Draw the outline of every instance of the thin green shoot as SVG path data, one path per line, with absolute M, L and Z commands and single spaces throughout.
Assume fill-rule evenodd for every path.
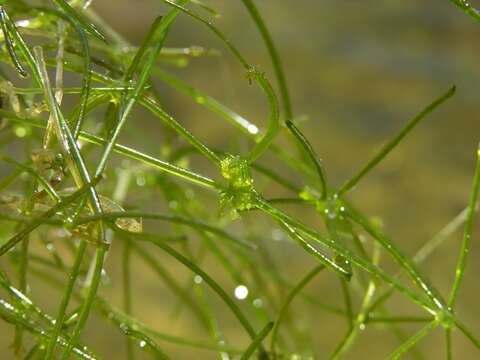
M 455 94 L 456 89 L 455 85 L 445 93 L 426 107 L 420 113 L 407 123 L 403 129 L 390 141 L 382 147 L 376 155 L 356 174 L 342 185 L 338 191 L 338 195 L 342 195 L 354 188 L 361 179 L 384 159 L 407 135 L 425 118 L 437 108 Z

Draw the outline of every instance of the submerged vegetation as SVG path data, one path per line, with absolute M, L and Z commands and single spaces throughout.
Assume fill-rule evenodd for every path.
M 455 311 L 467 265 L 480 182 L 480 152 L 472 154 L 478 158 L 469 203 L 457 218 L 413 256 L 406 255 L 401 246 L 386 234 L 381 223 L 349 202 L 349 193 L 412 132 L 419 123 L 435 115 L 435 110 L 455 95 L 455 86 L 433 95 L 432 100 L 350 178 L 338 187 L 328 182 L 328 173 L 294 115 L 280 54 L 253 0 L 241 0 L 261 35 L 270 56 L 275 76 L 274 82 L 245 58 L 243 54 L 212 21 L 218 12 L 201 0 L 160 0 L 171 9 L 155 20 L 140 47 L 131 46 L 90 8 L 90 1 L 50 1 L 0 0 L 0 20 L 2 28 L 1 115 L 0 246 L 0 317 L 13 328 L 11 353 L 18 358 L 35 359 L 102 358 L 82 337 L 90 318 L 98 317 L 124 336 L 126 359 L 147 355 L 159 359 L 178 358 L 163 346 L 185 347 L 223 358 L 300 359 L 319 358 L 299 329 L 289 305 L 298 298 L 319 311 L 342 317 L 347 330 L 334 349 L 324 349 L 322 356 L 336 359 L 346 355 L 364 328 L 378 326 L 382 332 L 392 332 L 400 343 L 389 355 L 394 360 L 414 350 L 420 341 L 438 328 L 445 333 L 445 354 L 450 360 L 456 347 L 451 335 L 455 330 L 480 351 L 480 339 Z M 172 48 L 164 46 L 170 30 L 179 16 L 186 16 L 208 28 L 244 68 L 247 80 L 263 92 L 268 109 L 264 123 L 254 124 L 239 113 L 177 78 L 168 68 L 186 62 L 188 57 L 217 56 L 219 52 L 198 47 Z M 168 329 L 145 324 L 136 317 L 134 304 L 140 297 L 133 280 L 141 276 L 131 257 L 136 256 L 178 300 L 175 313 L 186 312 L 202 331 L 197 338 L 173 336 Z M 248 138 L 248 150 L 240 153 L 210 147 L 167 111 L 158 82 L 231 124 L 231 136 Z M 305 251 L 317 263 L 294 284 L 287 280 L 268 250 L 269 237 L 252 229 L 250 216 L 269 222 L 269 235 L 274 230 Z M 442 294 L 418 266 L 462 225 L 465 230 L 450 294 Z M 135 121 L 134 127 L 144 127 L 138 107 L 163 124 L 161 149 L 154 153 L 142 152 L 142 139 L 129 146 L 120 143 L 126 126 Z M 303 288 L 319 277 L 339 278 L 343 295 L 336 307 L 323 303 L 321 296 L 308 295 Z M 121 251 L 122 297 L 120 304 L 100 294 L 110 268 L 107 254 Z M 44 310 L 30 293 L 30 283 L 52 288 L 54 313 Z M 229 339 L 219 319 L 224 313 L 226 308 L 245 336 L 238 341 Z M 389 301 L 397 294 L 416 307 L 415 314 L 398 314 L 389 309 Z M 144 207 L 133 194 L 138 186 L 164 204 L 152 210 Z M 159 258 L 165 254 L 191 272 L 187 281 L 172 272 Z M 450 1 L 475 20 L 480 20 L 479 12 L 463 0 Z M 307 224 L 299 214 L 310 209 L 316 213 L 315 225 Z M 203 267 L 207 257 L 213 259 L 222 272 L 210 272 Z M 395 270 L 382 266 L 383 258 L 391 258 L 398 266 Z M 418 329 L 408 334 L 397 326 L 408 322 Z M 297 177 L 284 176 L 277 164 L 288 167 Z M 237 286 L 232 294 L 224 285 L 224 276 Z M 238 302 L 250 295 L 254 300 L 251 306 L 243 306 Z M 265 195 L 268 186 L 279 190 L 279 196 Z M 284 132 L 291 146 L 275 141 Z M 323 325 L 315 328 L 315 337 L 329 329 Z M 268 165 L 260 160 L 268 156 Z

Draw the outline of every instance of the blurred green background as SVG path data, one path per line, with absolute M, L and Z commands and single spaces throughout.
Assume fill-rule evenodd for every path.
M 324 162 L 330 183 L 337 187 L 350 176 L 411 118 L 452 85 L 457 85 L 457 95 L 432 114 L 377 169 L 364 179 L 349 197 L 366 214 L 382 218 L 386 229 L 405 252 L 412 254 L 467 205 L 474 168 L 477 144 L 480 139 L 479 86 L 480 25 L 464 15 L 447 1 L 301 0 L 256 0 L 257 4 L 269 28 L 281 54 L 298 122 Z M 220 50 L 223 56 L 192 59 L 185 69 L 169 69 L 193 85 L 223 102 L 257 124 L 265 124 L 267 110 L 265 99 L 246 81 L 244 71 L 205 27 L 182 14 L 171 32 L 166 45 L 174 47 L 197 45 Z M 163 332 L 199 339 L 208 339 L 186 314 L 173 321 L 170 315 L 176 301 L 152 273 L 139 263 L 134 268 L 134 315 Z M 232 152 L 245 151 L 246 145 L 236 131 L 193 103 L 187 98 L 160 84 L 160 93 L 167 110 L 212 147 Z M 131 43 L 140 44 L 154 18 L 168 9 L 158 0 L 94 0 L 92 8 Z M 258 65 L 273 80 L 271 64 L 260 36 L 240 1 L 209 0 L 222 16 L 214 21 L 240 49 L 250 62 Z M 343 319 L 321 312 L 299 300 L 293 304 L 302 331 L 307 332 L 315 349 L 315 358 L 325 359 L 346 331 Z M 464 285 L 458 304 L 458 312 L 476 334 L 480 334 L 479 282 L 476 276 L 480 270 L 480 247 L 476 231 Z M 449 293 L 462 235 L 456 232 L 422 267 L 444 295 Z M 382 359 L 399 344 L 394 336 L 374 328 L 363 332 L 345 359 Z M 107 359 L 121 359 L 124 351 L 123 336 L 93 317 L 84 336 L 86 342 Z M 283 272 L 293 284 L 314 265 L 288 243 L 271 241 L 271 248 Z M 322 274 L 307 287 L 309 294 L 327 303 L 340 303 L 340 287 L 333 277 Z M 106 267 L 113 281 L 101 291 L 107 296 L 116 300 L 121 293 L 120 276 L 120 252 L 113 252 Z M 439 329 L 419 344 L 427 359 L 441 359 L 444 355 L 443 334 Z M 220 321 L 227 338 L 238 344 L 248 344 L 248 340 L 213 295 L 211 302 L 226 314 Z M 173 359 L 214 359 L 215 355 L 161 343 Z M 158 151 L 162 128 L 142 124 L 143 151 Z M 478 353 L 461 337 L 454 334 L 456 359 L 478 359 Z M 189 273 L 162 254 L 159 259 L 179 279 L 186 279 Z M 216 264 L 208 262 L 203 268 L 221 280 L 223 275 Z M 399 297 L 393 306 L 401 311 L 409 308 Z M 419 326 L 405 326 L 406 333 L 413 333 Z M 225 280 L 225 287 L 233 292 L 234 285 Z M 272 239 L 272 233 L 265 233 L 265 242 Z M 251 306 L 252 298 L 248 298 L 243 306 Z M 33 293 L 33 297 L 42 297 L 46 294 Z M 56 301 L 50 310 L 56 309 Z

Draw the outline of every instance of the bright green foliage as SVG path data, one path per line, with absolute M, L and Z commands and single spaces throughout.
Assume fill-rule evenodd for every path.
M 139 48 L 131 45 L 89 8 L 90 1 L 56 1 L 0 0 L 0 21 L 3 42 L 0 63 L 16 75 L 9 78 L 0 71 L 1 125 L 0 161 L 6 168 L 0 187 L 0 318 L 14 327 L 12 351 L 17 358 L 61 359 L 97 359 L 96 351 L 81 342 L 89 317 L 96 315 L 124 335 L 127 360 L 134 360 L 138 350 L 155 359 L 176 358 L 163 349 L 163 341 L 175 346 L 213 352 L 219 358 L 308 359 L 317 355 L 306 334 L 299 329 L 292 302 L 341 317 L 348 329 L 328 355 L 335 359 L 345 356 L 366 327 L 382 326 L 378 329 L 396 334 L 401 345 L 389 356 L 394 360 L 416 349 L 416 344 L 438 327 L 444 331 L 447 357 L 452 358 L 454 329 L 480 350 L 480 341 L 459 318 L 455 309 L 467 267 L 480 184 L 480 160 L 479 154 L 469 206 L 413 257 L 403 252 L 402 243 L 393 241 L 382 226 L 352 205 L 346 196 L 416 128 L 456 92 L 453 86 L 419 112 L 356 173 L 337 188 L 327 182 L 327 173 L 308 136 L 294 120 L 292 102 L 280 54 L 254 0 L 241 1 L 267 48 L 280 97 L 265 73 L 251 64 L 212 20 L 219 12 L 204 0 L 161 0 L 170 10 L 157 16 Z M 187 66 L 189 57 L 218 56 L 221 52 L 200 47 L 168 48 L 164 44 L 180 14 L 206 27 L 232 53 L 251 84 L 258 85 L 269 108 L 259 125 L 170 73 L 169 66 Z M 134 260 L 150 268 L 175 302 L 171 317 L 172 322 L 184 311 L 200 330 L 202 340 L 175 336 L 136 320 L 138 294 L 134 277 L 142 277 Z M 171 114 L 156 81 L 161 82 L 231 125 L 248 139 L 245 153 L 231 155 L 232 149 L 217 149 L 201 140 L 184 121 Z M 465 222 L 465 229 L 453 285 L 448 302 L 418 265 Z M 317 265 L 297 282 L 291 282 L 291 268 L 276 265 L 269 238 L 288 239 Z M 140 151 L 144 138 L 137 136 L 129 147 L 119 143 L 128 126 L 132 133 L 147 121 L 134 112 L 139 106 L 162 126 L 159 148 L 152 155 Z M 100 294 L 105 274 L 112 270 L 106 254 L 121 249 L 121 309 Z M 334 306 L 308 294 L 304 288 L 320 276 L 340 281 L 342 295 Z M 54 300 L 55 315 L 47 314 L 29 295 L 29 284 L 39 281 L 61 292 Z M 390 314 L 388 304 L 394 293 L 418 308 L 421 315 Z M 131 190 L 161 198 L 162 211 L 145 211 L 143 202 Z M 291 216 L 287 204 L 310 208 L 319 221 L 307 226 L 300 211 Z M 296 176 L 295 181 L 258 161 L 265 155 Z M 283 198 L 269 198 L 260 183 L 283 188 L 289 195 Z M 409 338 L 399 333 L 396 323 L 423 323 Z M 478 11 L 464 0 L 449 0 L 466 13 L 479 21 Z M 298 153 L 276 141 L 278 133 L 286 131 Z M 203 175 L 197 167 L 198 156 L 212 165 L 210 176 Z M 233 327 L 245 336 L 243 343 L 233 343 L 228 330 Z M 188 282 L 183 280 L 165 257 L 189 272 Z M 382 260 L 388 257 L 400 268 L 394 274 L 386 270 Z M 233 225 L 213 210 L 218 206 L 233 219 L 243 220 Z M 228 280 L 209 269 L 206 259 L 216 262 Z M 251 226 L 251 211 L 256 221 L 267 220 L 270 228 Z M 235 323 L 226 327 L 218 301 Z M 72 96 L 73 107 L 67 110 L 62 98 Z M 3 149 L 13 142 L 14 158 Z M 67 81 L 81 77 L 81 83 L 66 86 Z M 243 231 L 233 235 L 230 230 L 243 224 Z M 320 331 L 330 331 L 327 323 Z M 242 307 L 236 302 L 248 299 Z
M 255 208 L 258 195 L 254 188 L 254 183 L 250 166 L 247 160 L 243 159 L 239 156 L 227 155 L 220 163 L 221 174 L 227 181 L 227 187 L 222 191 L 221 198 L 221 206 L 222 210 L 226 208 L 231 208 L 230 214 L 233 219 L 238 218 L 241 212 L 251 210 Z

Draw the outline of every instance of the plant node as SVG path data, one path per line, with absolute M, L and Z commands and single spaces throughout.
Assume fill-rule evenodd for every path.
M 221 203 L 221 212 L 227 207 L 231 208 L 230 214 L 233 219 L 238 218 L 240 212 L 251 210 L 256 207 L 258 195 L 254 188 L 251 170 L 247 160 L 243 159 L 239 156 L 228 155 L 220 162 L 221 175 L 227 180 L 228 184 L 225 190 L 222 191 L 220 203 Z
M 442 310 L 436 313 L 436 320 L 440 325 L 446 329 L 453 329 L 455 326 L 453 311 L 451 308 L 447 308 L 449 309 Z
M 260 71 L 257 66 L 250 66 L 247 71 L 246 77 L 250 84 L 252 84 L 253 81 L 258 81 L 259 79 L 263 79 L 266 77 L 265 76 L 264 72 Z
M 324 218 L 328 218 L 330 220 L 338 219 L 339 220 L 343 220 L 346 209 L 342 201 L 337 194 L 330 195 L 326 199 L 322 199 L 317 191 L 309 187 L 305 187 L 303 191 L 299 195 L 300 198 L 315 206 L 315 208 L 319 214 L 321 214 Z

